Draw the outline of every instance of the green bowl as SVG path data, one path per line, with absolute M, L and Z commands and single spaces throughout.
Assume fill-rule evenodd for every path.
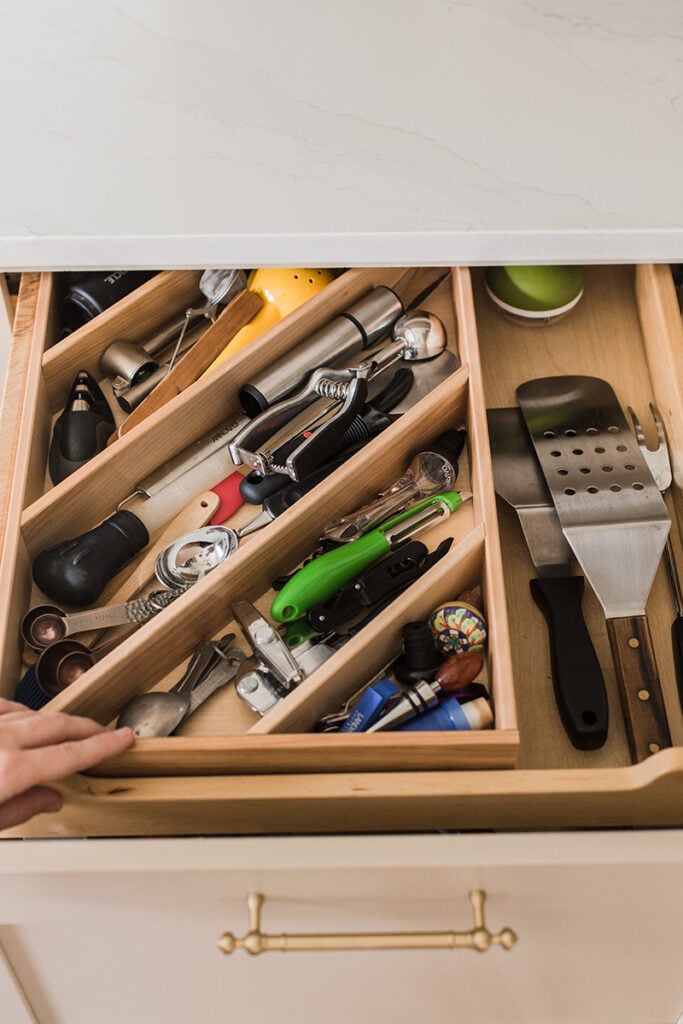
M 575 307 L 583 293 L 583 269 L 578 266 L 505 266 L 488 268 L 485 275 L 487 292 L 493 302 L 505 316 L 515 322 L 540 326 L 547 325 L 563 317 Z

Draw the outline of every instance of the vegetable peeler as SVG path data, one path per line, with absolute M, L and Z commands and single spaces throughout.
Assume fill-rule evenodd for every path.
M 402 542 L 450 515 L 472 496 L 469 492 L 453 491 L 428 498 L 356 540 L 319 556 L 295 573 L 284 585 L 271 605 L 271 615 L 276 621 L 289 622 L 303 617 L 312 607 L 328 600 L 342 587 L 369 566 Z

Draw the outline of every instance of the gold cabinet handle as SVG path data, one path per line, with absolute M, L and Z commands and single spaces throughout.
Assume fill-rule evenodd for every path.
M 468 894 L 473 908 L 474 926 L 470 931 L 371 933 L 286 934 L 266 934 L 261 931 L 261 912 L 265 897 L 261 893 L 253 892 L 247 896 L 249 916 L 249 931 L 242 938 L 226 932 L 218 940 L 218 947 L 227 955 L 241 948 L 253 955 L 276 950 L 285 951 L 339 950 L 406 949 L 473 949 L 483 953 L 493 945 L 499 945 L 509 951 L 517 941 L 517 936 L 511 929 L 505 928 L 493 935 L 486 927 L 484 919 L 484 903 L 486 894 L 481 890 L 473 890 Z

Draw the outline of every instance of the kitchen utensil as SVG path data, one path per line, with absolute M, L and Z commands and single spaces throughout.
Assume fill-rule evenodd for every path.
M 219 500 L 218 496 L 212 492 L 206 492 L 193 499 L 169 525 L 140 560 L 132 572 L 121 584 L 109 600 L 109 605 L 123 604 L 137 595 L 154 577 L 154 569 L 157 555 L 180 535 L 206 524 L 218 506 Z M 94 654 L 95 645 L 99 642 L 102 633 L 99 629 L 92 633 L 87 631 L 79 636 L 79 641 L 59 640 L 52 642 L 51 646 L 58 644 L 71 644 L 69 651 L 74 652 L 74 643 L 82 656 L 79 661 L 81 674 L 86 670 L 84 658 Z M 113 648 L 124 637 L 118 634 L 116 639 L 105 646 Z M 103 656 L 104 647 L 98 649 L 98 659 L 91 658 L 90 665 Z M 31 609 L 26 619 L 35 615 L 35 609 Z M 57 622 L 57 635 L 61 635 L 62 629 Z M 53 609 L 63 615 L 60 609 Z M 126 636 L 131 631 L 123 631 Z
M 383 611 L 409 586 L 433 567 L 450 550 L 454 538 L 445 538 L 431 554 L 421 542 L 408 540 L 401 543 L 389 555 L 375 563 L 363 574 L 341 588 L 330 600 L 309 609 L 305 620 L 294 621 L 288 625 L 284 638 L 290 649 L 317 634 L 316 643 L 324 642 L 337 649 L 363 629 L 369 622 Z M 369 604 L 371 608 L 360 619 L 356 618 Z M 353 625 L 340 627 L 353 619 Z
M 259 662 L 288 690 L 303 680 L 304 674 L 291 652 L 273 626 L 249 601 L 242 599 L 233 604 L 233 613 Z
M 670 517 L 611 386 L 597 377 L 561 376 L 527 381 L 517 389 L 518 400 L 567 540 L 605 611 L 632 759 L 639 761 L 671 743 L 655 658 L 644 607 L 670 529 Z
M 171 603 L 179 594 L 160 591 L 154 591 L 147 597 L 120 604 L 91 609 L 82 612 L 68 614 L 56 606 L 46 605 L 34 607 L 24 618 L 22 625 L 22 633 L 26 642 L 36 650 L 40 650 L 58 641 L 75 634 L 93 629 L 100 630 L 116 626 L 145 622 Z
M 412 460 L 408 468 L 401 478 L 380 494 L 377 500 L 348 515 L 335 520 L 325 526 L 321 535 L 325 538 L 343 543 L 354 540 L 417 500 L 445 490 L 452 490 L 458 475 L 458 460 L 463 450 L 467 435 L 464 430 L 447 430 L 420 451 Z
M 233 679 L 245 658 L 243 653 L 231 645 L 235 634 L 229 634 L 218 642 L 208 641 L 199 644 L 181 680 L 170 691 L 152 691 L 136 696 L 124 708 L 118 718 L 117 727 L 129 726 L 137 738 L 170 736 L 190 714 L 219 687 Z M 203 683 L 208 684 L 200 693 L 199 688 Z
M 108 271 L 104 270 L 78 274 L 71 282 L 68 290 L 61 301 L 60 307 L 65 333 L 70 333 L 88 322 L 153 277 L 158 271 Z
M 111 342 L 102 353 L 99 364 L 101 372 L 111 379 L 112 391 L 117 401 L 125 411 L 130 412 L 131 408 L 140 403 L 149 391 L 167 372 L 167 366 L 158 372 L 164 359 L 163 353 L 176 342 L 181 331 L 188 326 L 188 318 L 183 314 L 173 318 L 160 326 L 153 334 L 141 342 L 134 342 L 124 338 L 118 338 Z M 199 313 L 194 313 L 189 322 L 193 341 L 197 340 L 206 328 L 203 316 Z M 183 348 L 189 340 L 189 336 L 183 335 Z M 145 385 L 145 390 L 135 391 Z M 154 376 L 154 381 L 149 383 Z
M 34 581 L 43 593 L 56 603 L 81 607 L 95 602 L 109 580 L 149 543 L 150 536 L 172 519 L 199 493 L 214 485 L 235 470 L 228 447 L 224 444 L 180 475 L 174 477 L 162 490 L 156 490 L 150 498 L 132 497 L 127 508 L 121 508 L 93 529 L 77 537 L 69 539 L 39 553 L 33 564 Z
M 237 549 L 239 538 L 239 531 L 219 525 L 204 527 L 180 537 L 158 554 L 155 566 L 155 573 L 158 580 L 164 585 L 175 591 L 183 590 L 197 582 L 232 555 Z
M 432 680 L 418 680 L 402 693 L 401 699 L 380 718 L 366 729 L 367 734 L 394 728 L 414 717 L 423 714 L 439 703 L 441 699 L 462 688 L 464 682 L 469 682 L 480 673 L 483 666 L 483 656 L 469 652 L 465 654 L 454 655 L 441 665 Z M 482 728 L 492 724 L 493 717 L 486 701 L 484 700 L 487 710 L 486 723 L 477 727 Z M 467 663 L 466 675 L 463 679 L 463 658 Z M 464 724 L 464 728 L 472 728 L 477 726 Z
M 237 648 L 231 647 L 227 653 L 225 659 L 204 678 L 197 685 L 192 691 L 190 699 L 190 706 L 186 718 L 191 715 L 216 692 L 230 682 L 238 678 L 244 664 L 247 660 L 245 653 Z
M 343 586 L 405 539 L 412 537 L 453 513 L 472 496 L 469 492 L 447 492 L 426 499 L 355 541 L 321 555 L 305 565 L 288 580 L 276 597 L 271 607 L 271 615 L 276 621 L 290 622 L 304 616 L 310 608 L 328 600 Z
M 248 290 L 261 298 L 263 304 L 259 312 L 227 343 L 222 351 L 203 373 L 210 372 L 287 315 L 316 295 L 328 284 L 334 280 L 334 273 L 324 269 L 302 268 L 258 268 L 250 273 L 247 283 Z
M 133 498 L 138 497 L 143 499 L 152 497 L 207 459 L 221 452 L 234 434 L 245 426 L 248 421 L 246 417 L 240 414 L 221 422 L 209 433 L 202 436 L 142 479 L 137 482 L 132 493 L 119 504 L 119 508 L 127 506 Z M 233 465 L 230 459 L 230 468 Z
M 640 423 L 633 409 L 628 408 L 638 444 L 660 492 L 664 496 L 672 484 L 672 469 L 667 441 L 662 420 L 654 404 L 650 403 L 650 410 L 654 420 L 658 439 L 657 449 L 649 449 Z M 673 594 L 676 613 L 676 617 L 672 623 L 671 632 L 675 671 L 680 702 L 683 709 L 683 600 L 673 547 L 670 534 L 667 539 L 664 551 L 665 562 Z
M 131 385 L 121 386 L 113 389 L 119 406 L 129 415 L 139 408 L 168 376 L 171 366 L 168 355 L 162 352 L 154 369 L 140 380 Z M 183 361 L 204 336 L 207 332 L 207 326 L 203 318 L 195 314 L 190 327 L 183 335 L 181 341 L 177 343 L 174 352 L 176 360 L 183 356 Z M 108 443 L 112 444 L 117 438 L 112 437 Z M 120 428 L 116 437 L 122 436 Z
M 217 646 L 208 640 L 198 645 L 183 676 L 169 691 L 154 691 L 136 696 L 125 707 L 118 718 L 117 727 L 127 726 L 133 729 L 136 737 L 147 736 L 168 736 L 174 731 L 189 711 L 191 691 L 210 667 L 215 665 L 217 658 Z
M 75 378 L 64 409 L 54 424 L 48 458 L 48 468 L 52 482 L 56 485 L 87 462 L 95 455 L 106 448 L 107 440 L 115 429 L 115 421 L 103 393 L 94 378 L 85 370 L 80 370 Z
M 387 384 L 380 384 L 381 390 L 376 393 L 371 381 L 369 389 L 369 400 L 332 448 L 331 457 L 314 471 L 313 476 L 323 472 L 334 463 L 336 457 L 349 456 L 393 423 L 393 408 L 410 392 L 414 376 L 413 370 L 405 366 L 397 370 Z M 299 482 L 293 482 L 288 474 L 272 473 L 267 475 L 253 469 L 242 481 L 240 488 L 243 497 L 249 504 L 263 504 L 268 497 L 283 489 L 304 486 L 310 478 L 309 474 Z
M 234 297 L 212 324 L 193 345 L 180 362 L 168 369 L 164 376 L 147 397 L 134 408 L 118 430 L 119 438 L 127 433 L 151 414 L 161 408 L 197 380 L 205 368 L 239 330 L 250 321 L 263 305 L 263 300 L 250 290 L 243 290 Z
M 118 644 L 120 637 L 93 650 L 78 641 L 66 639 L 53 644 L 43 650 L 38 657 L 35 664 L 28 668 L 17 685 L 13 699 L 34 710 L 38 710 L 44 706 L 57 694 L 77 680 L 84 673 Z
M 333 319 L 276 362 L 255 381 L 243 386 L 238 395 L 242 408 L 253 418 L 301 387 L 312 372 L 319 367 L 335 367 L 363 351 L 371 349 L 385 340 L 392 330 L 394 340 L 403 340 L 406 350 L 421 350 L 424 354 L 416 358 L 433 358 L 445 350 L 445 342 L 427 353 L 426 337 L 431 342 L 439 333 L 445 333 L 442 323 L 434 315 L 418 309 L 418 304 L 430 295 L 447 276 L 449 271 L 431 282 L 416 298 L 409 314 L 404 314 L 404 306 L 396 291 L 385 286 L 379 286 L 357 301 L 346 311 Z
M 50 698 L 78 680 L 86 671 L 112 651 L 121 641 L 122 637 L 118 636 L 112 640 L 97 647 L 89 647 L 79 641 L 68 639 L 60 640 L 43 649 L 33 669 L 37 683 Z
M 246 276 L 242 270 L 236 269 L 208 269 L 203 272 L 200 278 L 199 287 L 206 300 L 205 304 L 200 307 L 188 309 L 185 314 L 185 322 L 180 332 L 173 352 L 169 362 L 169 371 L 172 369 L 189 324 L 193 317 L 200 315 L 215 323 L 220 304 L 228 302 L 229 298 L 234 297 L 245 290 L 247 283 Z
M 579 749 L 587 750 L 600 748 L 607 738 L 609 715 L 607 695 L 601 669 L 582 613 L 583 577 L 572 575 L 573 555 L 565 537 L 520 410 L 512 407 L 487 410 L 487 415 L 496 493 L 516 510 L 538 577 L 529 581 L 532 596 L 546 619 L 549 634 L 552 676 L 557 707 L 564 727 L 573 745 Z
M 230 441 L 230 450 L 236 464 L 245 464 L 265 474 L 284 472 L 296 480 L 311 472 L 328 456 L 367 401 L 369 383 L 400 360 L 411 362 L 431 358 L 443 351 L 446 345 L 445 331 L 439 319 L 430 315 L 429 329 L 413 328 L 412 319 L 420 320 L 422 314 L 418 311 L 405 318 L 393 341 L 373 354 L 357 366 L 339 370 L 326 366 L 318 366 L 303 388 L 259 414 Z
M 404 311 L 402 303 L 393 290 L 385 286 L 378 286 L 352 304 L 348 309 L 308 336 L 251 382 L 242 386 L 238 397 L 243 409 L 251 417 L 256 416 L 301 386 L 309 375 L 319 366 L 335 366 L 382 341 Z

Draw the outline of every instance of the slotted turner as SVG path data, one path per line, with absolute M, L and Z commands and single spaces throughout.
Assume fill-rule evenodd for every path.
M 585 376 L 563 376 L 531 380 L 517 388 L 517 397 L 565 535 L 605 612 L 632 759 L 640 761 L 671 742 L 648 624 L 645 614 L 645 604 L 668 536 L 671 518 L 610 385 L 602 379 Z

